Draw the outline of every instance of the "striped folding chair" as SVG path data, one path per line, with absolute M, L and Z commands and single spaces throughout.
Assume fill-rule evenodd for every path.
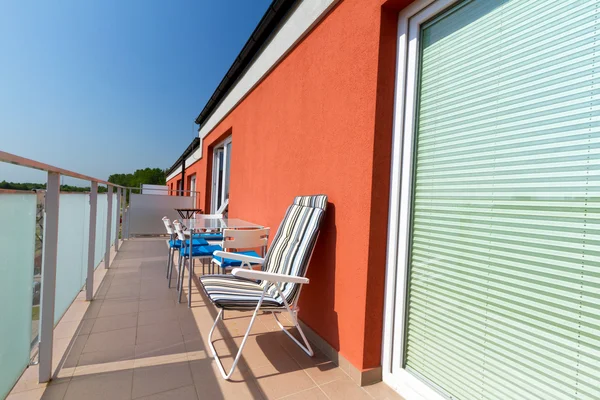
M 309 280 L 305 276 L 318 236 L 321 223 L 326 209 L 327 199 L 325 195 L 298 196 L 288 209 L 282 222 L 264 259 L 240 254 L 217 251 L 213 255 L 254 264 L 261 264 L 263 268 L 259 271 L 240 268 L 234 268 L 231 275 L 205 275 L 200 278 L 201 285 L 209 300 L 220 310 L 209 334 L 209 345 L 222 376 L 228 380 L 234 372 L 258 312 L 264 310 L 272 312 L 279 326 L 300 348 L 311 357 L 314 353 L 298 322 L 297 315 L 298 309 L 297 304 L 303 284 L 308 284 Z M 222 318 L 224 310 L 255 310 L 230 370 L 226 372 L 212 342 L 212 335 L 218 322 Z M 303 344 L 287 331 L 278 318 L 278 313 L 288 312 L 302 339 Z

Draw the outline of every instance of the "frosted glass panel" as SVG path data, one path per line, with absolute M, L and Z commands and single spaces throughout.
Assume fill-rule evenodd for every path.
M 32 305 L 32 286 L 35 249 L 36 194 L 0 194 L 0 252 L 1 256 L 0 261 L 0 300 L 0 399 L 5 397 L 29 362 L 31 335 Z
M 116 193 L 113 194 L 112 212 L 112 216 L 111 237 L 111 244 L 115 242 L 118 226 L 119 211 L 118 204 L 117 199 L 118 201 L 118 197 Z
M 55 324 L 59 321 L 81 289 L 86 277 L 85 271 L 87 263 L 89 226 L 89 194 L 60 194 L 59 213 L 59 224 L 56 283 Z
M 107 202 L 107 194 L 106 193 L 102 194 L 98 194 L 97 199 L 96 233 L 95 244 L 95 267 L 97 268 L 102 260 L 106 249 L 106 227 L 107 211 L 108 207 Z

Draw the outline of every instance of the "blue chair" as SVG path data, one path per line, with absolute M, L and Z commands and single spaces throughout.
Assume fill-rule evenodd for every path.
M 167 266 L 166 276 L 168 280 L 168 286 L 170 289 L 172 271 L 173 265 L 173 260 L 175 251 L 181 249 L 182 245 L 182 241 L 175 238 L 176 234 L 170 220 L 166 216 L 162 219 L 168 234 L 170 235 L 170 240 L 168 241 L 169 251 L 168 257 Z M 193 237 L 192 242 L 193 246 L 204 246 L 209 245 L 207 241 L 201 238 L 197 238 Z M 189 247 L 190 240 L 188 239 L 184 241 Z
M 188 307 L 191 307 L 191 299 L 192 279 L 194 272 L 194 259 L 200 258 L 204 263 L 204 261 L 213 257 L 213 252 L 222 250 L 222 247 L 218 245 L 208 245 L 208 242 L 204 245 L 195 245 L 194 242 L 201 239 L 192 239 L 192 243 L 191 246 L 189 240 L 185 240 L 185 235 L 181 224 L 177 221 L 175 221 L 174 226 L 176 234 L 182 245 L 179 250 L 178 275 L 177 283 L 178 295 L 178 301 L 180 304 L 183 290 L 184 272 L 187 264 L 188 272 Z M 170 273 L 172 275 L 172 269 Z

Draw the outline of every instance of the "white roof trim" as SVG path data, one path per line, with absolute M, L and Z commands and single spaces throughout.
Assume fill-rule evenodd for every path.
M 275 35 L 228 93 L 199 130 L 199 138 L 204 138 L 215 128 L 230 111 L 236 107 L 239 103 L 280 61 L 320 20 L 338 0 L 313 0 L 311 1 L 302 1 L 280 28 Z
M 178 175 L 181 174 L 182 170 L 181 165 L 180 165 L 167 176 L 167 181 L 168 181 L 174 178 Z
M 186 169 L 190 167 L 193 164 L 202 158 L 202 151 L 201 147 L 197 149 L 187 158 L 186 157 L 185 163 Z

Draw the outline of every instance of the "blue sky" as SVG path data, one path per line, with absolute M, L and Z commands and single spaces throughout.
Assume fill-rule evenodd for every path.
M 188 0 L 166 1 L 150 0 L 54 1 L 11 0 L 0 2 L 0 150 L 104 179 L 112 173 L 133 172 L 136 168 L 152 167 L 169 168 L 197 133 L 195 119 L 243 46 L 269 5 L 271 0 Z M 43 173 L 0 163 L 0 181 L 44 181 Z

